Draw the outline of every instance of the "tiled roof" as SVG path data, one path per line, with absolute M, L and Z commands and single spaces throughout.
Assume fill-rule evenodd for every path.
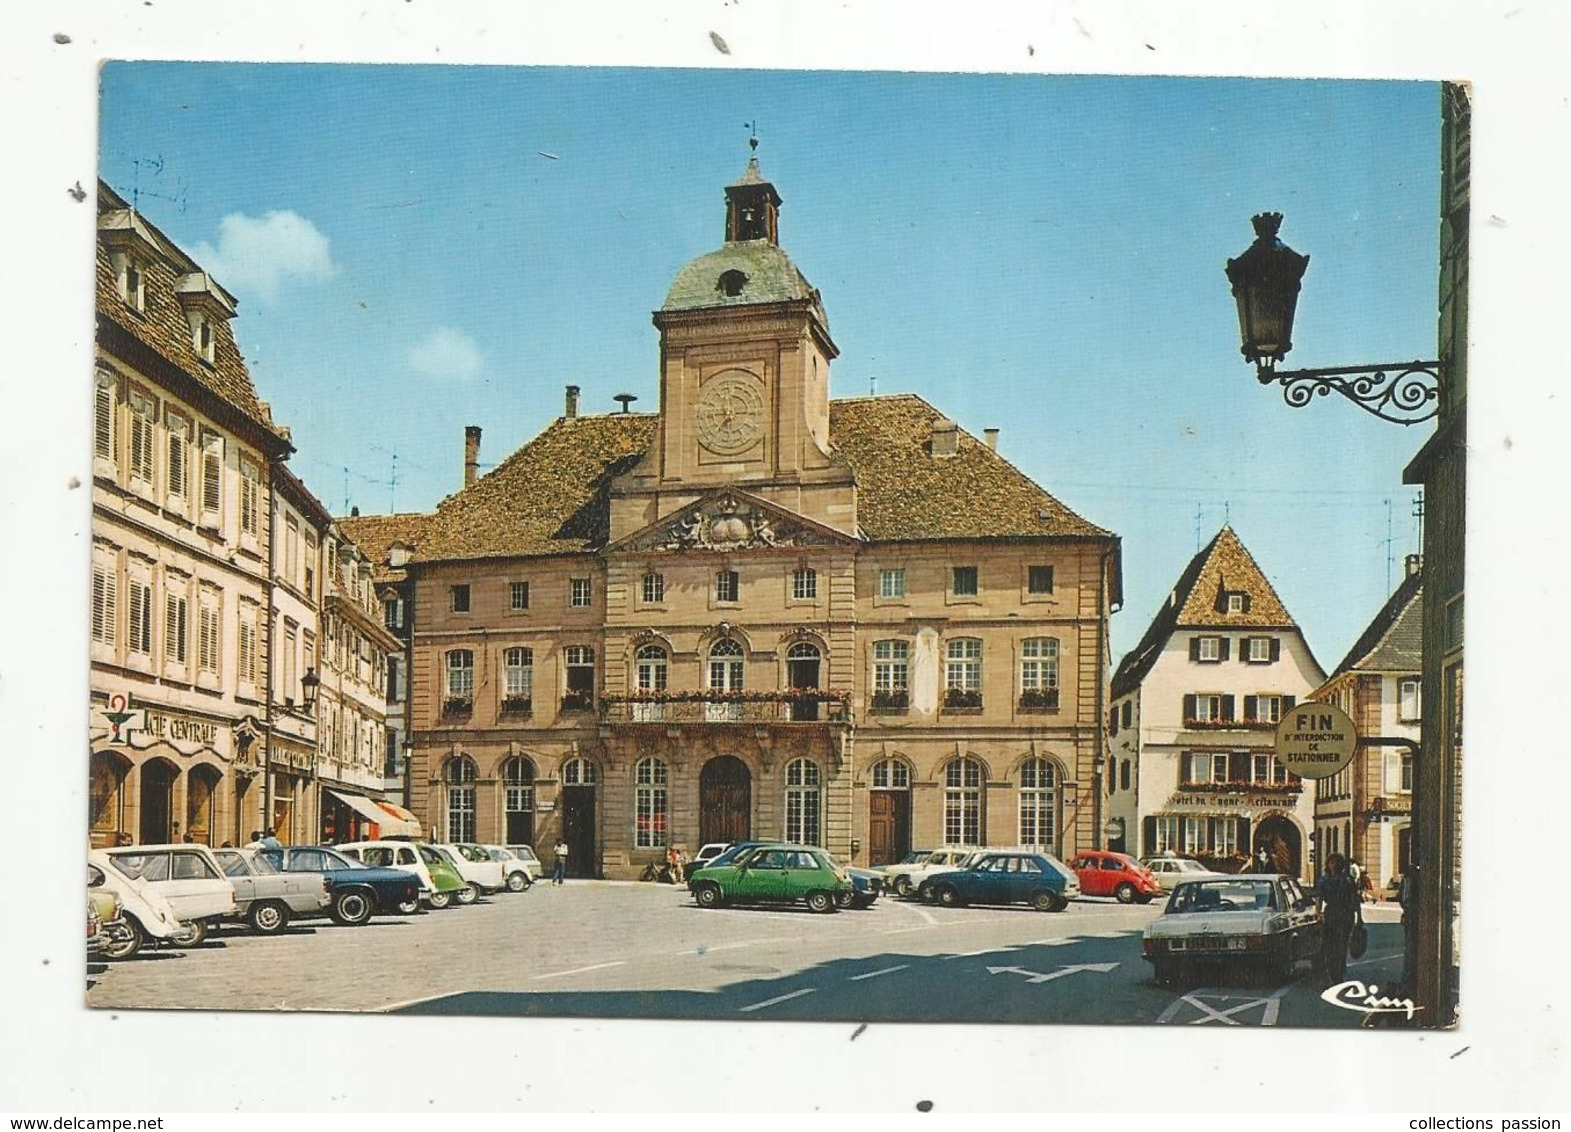
M 918 396 L 901 395 L 830 402 L 830 441 L 852 467 L 858 486 L 858 520 L 862 537 L 876 541 L 981 538 L 1112 537 L 1074 513 L 980 441 L 961 431 L 956 456 L 932 456 L 928 445 L 933 422 L 943 415 Z M 557 420 L 473 485 L 446 499 L 428 516 L 363 517 L 344 521 L 347 531 L 358 532 L 373 519 L 399 520 L 420 561 L 578 553 L 600 549 L 609 535 L 608 488 L 611 478 L 631 468 L 654 438 L 656 415 L 618 413 Z M 373 556 L 385 559 L 385 546 L 398 536 L 354 535 Z
M 1230 526 L 1224 526 L 1214 539 L 1191 559 L 1179 578 L 1169 599 L 1163 603 L 1138 645 L 1121 660 L 1112 682 L 1112 696 L 1120 698 L 1136 688 L 1153 666 L 1174 631 L 1199 628 L 1273 629 L 1286 630 L 1298 627 L 1254 559 Z M 1247 596 L 1246 609 L 1239 613 L 1228 613 L 1225 594 L 1241 593 Z
M 344 517 L 337 520 L 338 527 L 362 550 L 373 565 L 373 581 L 379 583 L 402 581 L 407 576 L 404 568 L 392 568 L 388 562 L 390 548 L 395 543 L 403 543 L 412 547 L 418 546 L 426 523 L 430 516 L 424 513 L 407 512 Z
M 156 235 L 165 254 L 151 259 L 145 266 L 144 310 L 139 313 L 120 297 L 108 249 L 102 237 L 97 242 L 96 283 L 96 308 L 99 315 L 180 369 L 197 384 L 219 397 L 265 430 L 281 436 L 260 400 L 227 319 L 213 319 L 215 361 L 209 363 L 195 351 L 190 326 L 177 292 L 178 279 L 199 269 L 175 244 L 139 215 L 141 226 Z M 106 186 L 100 184 L 99 215 L 127 209 L 126 202 Z
M 857 515 L 861 534 L 871 541 L 958 538 L 1090 536 L 1109 537 L 1109 532 L 1082 519 L 982 442 L 961 430 L 955 456 L 934 456 L 929 452 L 932 424 L 944 415 L 919 396 L 907 394 L 831 401 L 829 441 L 853 467 L 858 487 Z
M 1332 674 L 1331 680 L 1350 671 L 1416 673 L 1421 669 L 1422 574 L 1416 571 L 1408 576 L 1386 601 Z
M 816 291 L 784 251 L 764 239 L 726 243 L 719 249 L 694 259 L 679 271 L 668 292 L 661 311 L 695 310 L 803 300 L 812 302 L 821 321 L 827 323 Z M 736 295 L 729 295 L 720 285 L 721 275 L 738 270 L 747 279 Z

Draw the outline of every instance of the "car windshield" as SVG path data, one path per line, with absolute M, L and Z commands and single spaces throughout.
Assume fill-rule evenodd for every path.
M 497 862 L 505 862 L 514 858 L 506 851 L 501 849 L 490 849 L 488 853 L 489 860 Z
M 248 860 L 252 871 L 259 875 L 276 875 L 280 873 L 279 869 L 275 867 L 271 861 L 261 854 L 256 854 Z M 232 873 L 229 875 L 241 875 Z
M 241 854 L 233 850 L 227 851 L 219 850 L 214 852 L 226 876 L 233 877 L 243 877 L 251 875 L 245 860 Z
M 433 847 L 426 845 L 418 845 L 417 850 L 422 860 L 428 865 L 443 865 L 447 863 L 446 858 Z
M 926 862 L 931 855 L 931 851 L 914 851 L 907 854 L 905 858 L 899 863 L 903 864 L 920 864 Z
M 1166 909 L 1167 914 L 1201 913 L 1223 911 L 1276 909 L 1278 904 L 1274 886 L 1269 879 L 1219 879 L 1221 880 L 1187 882 L 1176 887 Z
M 1181 860 L 1175 863 L 1177 871 L 1183 872 L 1204 873 L 1208 871 L 1200 862 L 1193 860 Z

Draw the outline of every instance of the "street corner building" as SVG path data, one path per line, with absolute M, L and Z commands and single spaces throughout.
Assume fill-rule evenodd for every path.
M 335 839 L 374 815 L 390 830 L 408 819 L 375 807 L 385 783 L 385 657 L 403 644 L 381 625 L 370 562 L 284 462 L 294 452 L 288 429 L 276 423 L 254 386 L 231 328 L 237 301 L 213 277 L 108 186 L 98 187 L 91 578 L 89 809 L 91 845 L 246 842 L 255 831 L 271 827 L 287 843 Z
M 905 395 L 830 400 L 830 367 L 837 354 L 822 298 L 779 245 L 781 197 L 754 160 L 725 192 L 724 244 L 681 268 L 653 321 L 659 332 L 659 413 L 582 414 L 572 385 L 561 417 L 483 476 L 477 476 L 480 429 L 466 430 L 464 487 L 427 514 L 349 518 L 345 528 L 375 551 L 387 619 L 408 637 L 408 772 L 411 809 L 447 839 L 568 846 L 576 875 L 633 876 L 672 847 L 759 837 L 818 844 L 854 863 L 891 863 L 915 846 L 1023 844 L 1066 855 L 1100 843 L 1109 611 L 1122 600 L 1119 540 L 1071 511 L 996 453 L 996 432 L 981 442 L 920 397 Z
M 1111 747 L 1106 775 L 1112 846 L 1144 857 L 1173 851 L 1224 871 L 1238 871 L 1264 851 L 1274 870 L 1309 879 L 1315 796 L 1274 758 L 1274 731 L 1284 712 L 1323 684 L 1324 674 L 1299 628 L 1255 560 L 1230 526 L 1224 526 L 1185 568 L 1136 647 L 1121 660 L 1113 679 L 1107 725 Z

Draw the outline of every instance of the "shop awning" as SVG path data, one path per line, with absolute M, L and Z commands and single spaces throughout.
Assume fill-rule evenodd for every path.
M 388 815 L 381 811 L 371 799 L 360 795 L 333 790 L 328 790 L 330 794 L 368 820 L 379 825 L 388 820 Z
M 379 823 L 384 836 L 405 836 L 418 839 L 422 832 L 419 820 L 413 813 L 394 803 L 380 800 L 373 802 L 384 813 Z

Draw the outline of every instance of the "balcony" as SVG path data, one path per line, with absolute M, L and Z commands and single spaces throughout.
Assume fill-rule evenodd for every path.
M 674 726 L 700 724 L 736 724 L 759 725 L 806 723 L 848 724 L 851 720 L 848 693 L 808 689 L 771 692 L 726 692 L 712 691 L 635 693 L 631 695 L 601 697 L 600 720 L 604 725 L 659 724 Z
M 1182 793 L 1252 793 L 1289 796 L 1301 794 L 1303 790 L 1303 781 L 1296 777 L 1292 777 L 1286 782 L 1269 782 L 1241 780 L 1206 782 L 1181 782 L 1177 790 Z
M 1186 718 L 1183 724 L 1184 730 L 1203 731 L 1237 730 L 1260 731 L 1273 731 L 1277 726 L 1277 721 L 1248 718 L 1240 719 L 1224 718 L 1208 718 L 1204 719 Z
M 1055 688 L 1027 689 L 1021 692 L 1017 710 L 1023 714 L 1043 714 L 1059 711 L 1059 689 Z
M 875 690 L 870 695 L 869 710 L 871 714 L 884 715 L 906 715 L 909 710 L 909 690 L 903 689 Z

